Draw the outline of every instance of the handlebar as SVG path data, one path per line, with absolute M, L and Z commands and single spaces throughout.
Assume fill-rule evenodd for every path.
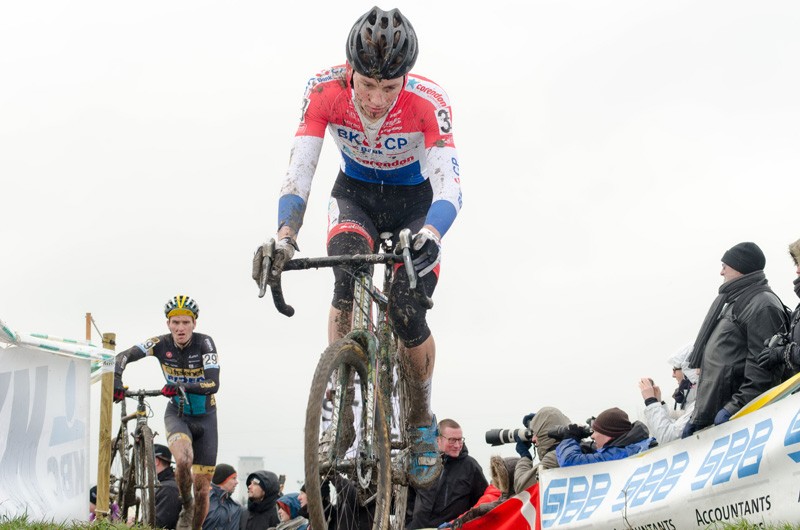
M 161 390 L 146 390 L 142 389 L 138 390 L 131 390 L 125 389 L 125 396 L 130 398 L 147 397 L 153 397 L 161 395 Z
M 386 265 L 403 264 L 409 279 L 410 286 L 416 299 L 427 309 L 431 309 L 433 305 L 431 298 L 425 293 L 423 284 L 417 281 L 417 275 L 411 260 L 411 239 L 410 230 L 404 228 L 399 235 L 398 254 L 386 252 L 375 254 L 362 254 L 293 259 L 285 263 L 281 271 L 270 271 L 271 279 L 267 281 L 268 275 L 262 267 L 260 286 L 261 290 L 260 297 L 265 293 L 267 284 L 270 286 L 274 305 L 279 312 L 289 317 L 293 316 L 295 311 L 293 307 L 285 302 L 281 282 L 281 275 L 283 271 L 325 268 L 347 265 Z M 263 262 L 264 266 L 272 264 L 272 252 L 268 252 L 265 256 Z M 267 244 L 267 249 L 274 249 L 274 239 Z

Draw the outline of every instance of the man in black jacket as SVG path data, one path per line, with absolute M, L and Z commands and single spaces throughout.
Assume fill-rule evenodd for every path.
M 412 519 L 406 527 L 409 530 L 424 528 L 437 527 L 442 523 L 453 520 L 471 508 L 483 494 L 488 484 L 480 465 L 473 457 L 469 456 L 460 425 L 451 418 L 439 421 L 437 442 L 439 450 L 442 454 L 443 470 L 434 484 L 427 488 L 415 490 L 409 487 L 409 504 L 413 502 Z
M 182 507 L 182 501 L 177 484 L 174 469 L 172 465 L 172 455 L 168 447 L 160 444 L 154 444 L 155 464 L 159 484 L 155 493 L 156 512 L 155 527 L 175 530 Z
M 269 471 L 261 470 L 251 473 L 247 478 L 246 483 L 248 491 L 248 500 L 247 507 L 242 509 L 242 514 L 240 524 L 240 530 L 265 530 L 280 523 L 275 503 L 280 496 L 280 484 L 277 475 Z
M 785 315 L 782 302 L 770 288 L 763 271 L 766 262 L 764 254 L 754 242 L 742 242 L 727 250 L 722 258 L 722 268 L 720 274 L 724 279 L 718 295 L 708 312 L 695 341 L 693 350 L 689 358 L 689 368 L 701 368 L 695 410 L 682 436 L 687 437 L 697 430 L 726 422 L 748 402 L 779 382 L 778 378 L 757 363 L 766 340 L 785 329 Z

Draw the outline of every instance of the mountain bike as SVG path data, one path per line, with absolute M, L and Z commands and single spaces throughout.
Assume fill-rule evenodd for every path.
M 313 529 L 352 528 L 359 513 L 369 513 L 373 530 L 404 529 L 408 482 L 406 470 L 410 445 L 406 435 L 405 417 L 407 412 L 404 371 L 398 357 L 400 347 L 387 311 L 389 303 L 388 297 L 396 269 L 403 265 L 416 298 L 428 309 L 433 303 L 423 291 L 411 262 L 410 248 L 411 234 L 407 228 L 400 232 L 397 253 L 392 249 L 392 234 L 381 234 L 381 253 L 294 259 L 284 264 L 283 271 L 340 266 L 347 266 L 354 271 L 354 293 L 351 331 L 343 338 L 333 343 L 322 353 L 313 377 L 307 405 L 304 438 L 305 488 L 311 525 Z M 275 307 L 283 314 L 291 317 L 295 310 L 284 301 L 280 273 L 275 274 L 270 270 L 274 241 L 270 241 L 264 257 L 261 296 L 269 283 Z M 373 285 L 372 268 L 375 264 L 384 266 L 382 290 Z
M 112 440 L 111 473 L 110 481 L 111 491 L 110 501 L 118 503 L 122 520 L 139 523 L 151 526 L 155 526 L 155 489 L 158 484 L 153 443 L 154 434 L 148 424 L 148 419 L 153 414 L 144 398 L 148 397 L 161 396 L 161 390 L 125 390 L 125 396 L 139 400 L 135 412 L 126 414 L 126 400 L 121 400 L 121 423 L 117 436 Z M 128 422 L 135 419 L 137 424 L 129 434 Z

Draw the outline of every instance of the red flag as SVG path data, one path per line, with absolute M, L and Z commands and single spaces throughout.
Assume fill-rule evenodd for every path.
M 541 523 L 539 513 L 539 484 L 536 483 L 524 492 L 509 499 L 493 509 L 485 515 L 469 522 L 460 527 L 465 530 L 541 530 Z

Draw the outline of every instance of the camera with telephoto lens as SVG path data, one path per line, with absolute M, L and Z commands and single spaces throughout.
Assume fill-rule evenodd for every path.
M 485 432 L 485 437 L 486 443 L 495 446 L 523 441 L 531 442 L 533 437 L 533 432 L 528 429 L 522 428 L 517 429 L 491 429 Z

